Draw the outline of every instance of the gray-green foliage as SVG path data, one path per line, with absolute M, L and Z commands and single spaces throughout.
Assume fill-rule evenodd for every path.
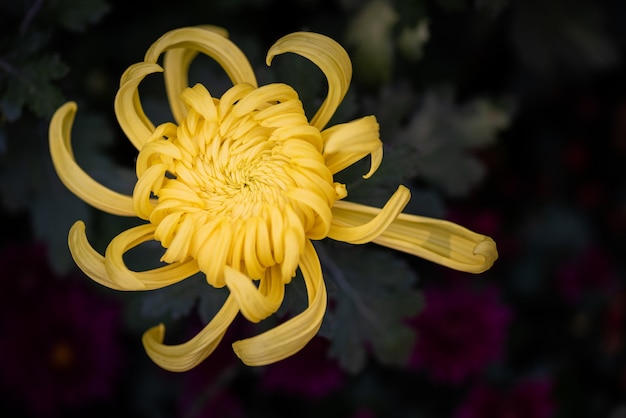
M 607 29 L 607 21 L 610 17 L 604 15 L 597 2 L 584 1 L 554 0 L 549 2 L 535 1 L 515 2 L 511 33 L 512 43 L 516 47 L 522 62 L 530 69 L 542 75 L 560 76 L 565 72 L 579 75 L 594 70 L 608 68 L 619 60 L 618 46 Z
M 43 1 L 28 1 L 2 2 L 0 6 L 0 23 L 4 29 L 0 37 L 0 124 L 5 121 L 14 122 L 20 118 L 24 107 L 28 108 L 35 116 L 44 118 L 49 116 L 63 102 L 63 96 L 56 82 L 68 73 L 69 69 L 57 52 L 52 49 L 50 42 L 57 33 L 63 30 L 84 31 L 88 25 L 97 22 L 108 10 L 108 4 L 103 0 L 55 0 Z
M 88 26 L 97 22 L 109 11 L 109 6 L 106 0 L 48 0 L 44 2 L 42 13 L 45 19 L 50 19 L 61 27 L 65 29 L 77 32 L 86 30 Z
M 0 160 L 0 196 L 5 207 L 10 211 L 28 210 L 31 216 L 33 232 L 36 239 L 42 240 L 48 244 L 51 261 L 57 271 L 64 272 L 73 266 L 67 246 L 67 233 L 72 224 L 79 219 L 87 223 L 89 233 L 93 226 L 92 222 L 94 211 L 89 208 L 87 204 L 71 193 L 60 181 L 53 167 L 46 138 L 47 130 L 47 123 L 40 121 L 29 127 L 22 123 L 11 128 L 6 152 Z M 102 115 L 78 111 L 72 133 L 75 155 L 78 161 L 91 176 L 113 189 L 127 193 L 132 190 L 131 172 L 116 165 L 107 151 L 113 140 L 112 132 L 107 120 Z
M 412 350 L 415 334 L 404 322 L 409 318 L 417 314 L 422 304 L 421 294 L 415 287 L 417 278 L 414 272 L 403 259 L 389 251 L 371 246 L 361 246 L 329 242 L 315 246 L 320 256 L 331 302 L 326 316 L 322 334 L 331 340 L 330 356 L 337 359 L 340 365 L 348 371 L 355 373 L 363 369 L 367 364 L 370 356 L 382 364 L 393 365 L 403 365 Z
M 52 83 L 65 75 L 69 69 L 61 60 L 58 55 L 45 53 L 38 56 L 27 56 L 22 59 L 17 59 L 12 62 L 0 56 L 0 73 L 2 77 L 0 84 L 2 88 L 2 95 L 0 99 L 0 108 L 3 117 L 9 121 L 15 121 L 21 116 L 24 105 L 36 115 L 43 117 L 47 116 L 62 103 L 63 97 L 59 89 Z
M 457 103 L 450 88 L 432 90 L 425 93 L 419 106 L 411 115 L 407 126 L 399 132 L 394 141 L 394 146 L 401 150 L 404 156 L 412 160 L 413 175 L 426 180 L 442 190 L 447 195 L 456 197 L 465 195 L 482 180 L 485 170 L 481 161 L 474 155 L 474 151 L 493 143 L 501 132 L 509 126 L 513 108 L 508 103 L 502 104 L 480 97 L 464 103 Z
M 92 215 L 87 206 L 64 187 L 58 179 L 50 160 L 47 137 L 49 117 L 65 99 L 56 83 L 69 72 L 68 66 L 53 48 L 51 41 L 61 30 L 81 31 L 102 17 L 109 8 L 104 0 L 3 1 L 0 5 L 0 22 L 4 29 L 0 38 L 0 158 L 1 198 L 6 209 L 12 211 L 27 209 L 30 213 L 34 238 L 48 243 L 51 262 L 57 271 L 65 271 L 73 265 L 67 247 L 67 230 L 76 219 L 90 220 Z M 110 129 L 104 119 L 96 115 L 80 115 L 74 130 L 76 137 L 88 140 L 82 143 L 86 149 L 77 151 L 77 155 L 85 158 L 85 166 L 92 172 L 99 172 L 108 184 L 114 183 L 120 172 L 102 151 L 111 141 Z

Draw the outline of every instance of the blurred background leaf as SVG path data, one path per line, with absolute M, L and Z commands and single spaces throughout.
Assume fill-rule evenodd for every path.
M 420 293 L 413 289 L 416 282 L 416 277 L 407 264 L 393 254 L 383 249 L 348 246 L 340 243 L 331 243 L 326 245 L 316 245 L 326 279 L 332 286 L 329 291 L 332 302 L 325 320 L 325 334 L 331 341 L 329 355 L 338 360 L 339 364 L 351 373 L 361 372 L 367 364 L 370 355 L 382 364 L 400 366 L 406 363 L 409 354 L 413 346 L 415 335 L 403 321 L 416 314 L 421 306 Z

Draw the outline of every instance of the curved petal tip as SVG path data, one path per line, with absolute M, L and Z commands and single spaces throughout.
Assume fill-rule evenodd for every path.
M 481 256 L 485 259 L 482 265 L 482 269 L 477 270 L 476 273 L 480 273 L 490 269 L 498 257 L 497 247 L 495 242 L 492 238 L 485 236 L 482 240 L 478 242 L 474 248 L 473 253 L 474 255 Z

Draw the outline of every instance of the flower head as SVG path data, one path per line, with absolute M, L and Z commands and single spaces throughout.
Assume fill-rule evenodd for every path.
M 245 364 L 262 365 L 276 362 L 300 350 L 318 332 L 326 307 L 326 292 L 319 261 L 311 241 L 327 238 L 358 244 L 372 242 L 425 258 L 459 270 L 477 273 L 488 269 L 498 256 L 493 240 L 449 222 L 401 213 L 411 194 L 401 185 L 381 210 L 345 201 L 347 189 L 333 179 L 333 175 L 370 154 L 371 167 L 365 178 L 372 176 L 383 158 L 377 120 L 372 116 L 325 128 L 348 90 L 352 70 L 350 60 L 344 49 L 333 40 L 320 34 L 300 32 L 281 37 L 269 50 L 266 61 L 269 66 L 274 56 L 291 51 L 308 59 L 320 68 L 328 80 L 328 95 L 310 121 L 306 117 L 297 94 L 290 86 L 278 83 L 258 87 L 252 68 L 243 53 L 229 40 L 223 30 L 212 27 L 191 27 L 169 31 L 148 49 L 143 62 L 132 65 L 122 76 L 114 110 L 123 130 L 139 152 L 136 167 L 137 181 L 132 196 L 121 195 L 96 182 L 76 164 L 71 150 L 70 131 L 77 106 L 72 102 L 65 104 L 54 114 L 50 126 L 50 151 L 57 173 L 66 186 L 89 204 L 108 213 L 143 218 L 146 223 L 122 232 L 110 242 L 103 257 L 88 244 L 84 224 L 78 221 L 69 232 L 69 246 L 76 263 L 93 280 L 118 290 L 142 290 L 162 288 L 202 271 L 211 286 L 228 288 L 231 294 L 213 320 L 191 341 L 173 346 L 163 344 L 164 328 L 161 324 L 147 331 L 142 339 L 149 357 L 167 370 L 188 370 L 207 357 L 221 340 L 227 328 L 238 313 L 255 323 L 275 313 L 283 301 L 284 289 L 299 268 L 307 285 L 309 307 L 297 316 L 260 335 L 233 343 L 233 348 Z M 137 86 L 148 74 L 163 72 L 174 121 L 155 126 L 143 112 Z M 187 72 L 191 61 L 200 53 L 208 55 L 221 65 L 234 85 L 219 98 L 213 97 L 203 85 L 188 86 Z M 125 252 L 149 240 L 157 240 L 166 249 L 162 259 L 165 265 L 145 272 L 131 271 L 122 260 Z M 156 62 L 163 53 L 163 67 Z
M 425 369 L 434 380 L 451 383 L 459 383 L 469 377 L 481 372 L 488 363 L 499 359 L 504 349 L 505 333 L 511 317 L 510 310 L 499 301 L 498 293 L 494 287 L 478 290 L 455 283 L 448 288 L 427 288 L 424 292 L 425 308 L 412 322 L 416 330 L 418 338 L 410 360 L 410 366 L 417 369 Z

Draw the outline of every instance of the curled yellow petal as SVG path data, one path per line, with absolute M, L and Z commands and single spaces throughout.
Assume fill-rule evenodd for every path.
M 105 265 L 105 258 L 93 248 L 86 237 L 85 226 L 82 221 L 78 221 L 71 227 L 68 238 L 68 245 L 74 260 L 79 268 L 90 278 L 100 284 L 115 290 L 127 291 L 144 290 L 151 290 L 164 287 L 173 284 L 193 275 L 199 271 L 197 264 L 193 259 L 183 263 L 175 263 L 142 272 L 132 272 L 137 280 L 122 285 L 112 279 Z
M 107 274 L 113 282 L 124 289 L 145 290 L 164 287 L 182 280 L 200 271 L 196 262 L 190 259 L 183 262 L 176 262 L 144 272 L 137 272 L 129 269 L 123 259 L 125 253 L 143 243 L 154 239 L 155 226 L 151 224 L 144 224 L 129 229 L 119 234 L 111 240 L 105 251 L 104 263 Z
M 122 129 L 135 148 L 140 150 L 152 135 L 155 129 L 154 125 L 145 114 L 142 107 L 139 95 L 138 86 L 145 77 L 150 74 L 163 71 L 159 65 L 150 63 L 138 63 L 129 67 L 121 77 L 120 86 L 115 98 L 114 105 L 114 110 L 119 124 Z
M 136 182 L 133 192 L 133 209 L 136 214 L 136 216 L 145 220 L 149 219 L 154 209 L 155 204 L 151 199 L 151 193 L 160 188 L 164 182 L 165 174 L 167 170 L 167 166 L 163 164 L 156 164 L 145 170 Z
M 401 185 L 394 194 L 376 216 L 372 217 L 368 222 L 361 225 L 353 226 L 344 226 L 333 223 L 328 234 L 329 238 L 354 244 L 361 244 L 369 242 L 373 240 L 385 231 L 389 227 L 402 211 L 407 204 L 410 198 L 410 190 Z
M 383 152 L 382 143 L 379 137 L 379 126 L 374 116 L 368 116 L 348 123 L 340 124 L 334 126 L 321 132 L 324 143 L 324 149 L 323 153 L 326 164 L 333 174 L 334 174 L 353 164 L 363 158 L 367 155 L 371 155 L 371 166 L 369 172 L 362 177 L 367 178 L 371 177 L 381 164 L 383 156 Z
M 125 216 L 136 216 L 133 208 L 132 197 L 111 190 L 96 181 L 80 168 L 74 158 L 71 143 L 71 129 L 77 109 L 76 103 L 68 102 L 59 108 L 52 117 L 49 129 L 49 145 L 52 161 L 59 178 L 68 189 L 85 202 L 96 208 L 114 215 Z
M 297 54 L 308 59 L 318 66 L 328 80 L 328 95 L 309 123 L 320 130 L 324 128 L 335 112 L 348 90 L 352 74 L 352 66 L 349 56 L 342 46 L 332 39 L 324 35 L 306 32 L 295 32 L 282 37 L 270 48 L 266 57 L 267 66 L 271 65 L 272 59 L 277 55 L 289 52 Z
M 448 221 L 402 213 L 397 218 L 386 230 L 373 240 L 374 243 L 417 256 L 453 269 L 471 273 L 480 273 L 489 269 L 498 257 L 496 245 L 491 238 L 471 231 L 461 226 Z M 356 226 L 370 221 L 380 213 L 381 209 L 344 201 L 337 201 L 333 208 L 333 222 L 339 225 L 348 226 Z
M 213 319 L 195 336 L 190 340 L 184 343 L 176 345 L 169 345 L 163 344 L 165 329 L 163 323 L 146 331 L 142 338 L 142 342 L 149 357 L 157 364 L 164 369 L 175 372 L 181 372 L 189 370 L 195 367 L 213 352 L 223 337 L 228 327 L 232 323 L 238 312 L 237 302 L 231 294 L 226 300 L 223 306 Z
M 217 109 L 213 100 L 207 100 L 207 97 L 211 97 L 208 91 L 203 85 L 198 83 L 191 88 L 184 89 L 180 96 L 182 102 L 194 108 L 206 121 L 217 122 L 218 118 Z
M 252 366 L 260 366 L 270 364 L 291 356 L 303 348 L 317 333 L 320 327 L 326 310 L 327 298 L 326 290 L 318 257 L 311 242 L 307 240 L 304 251 L 300 260 L 300 266 L 307 289 L 309 305 L 307 309 L 298 315 L 272 329 L 254 337 L 238 341 L 232 344 L 235 352 L 245 364 Z
M 174 117 L 177 123 L 181 122 L 187 114 L 187 110 L 180 99 L 180 94 L 184 89 L 188 87 L 188 71 L 192 62 L 199 53 L 198 50 L 183 48 L 166 50 L 163 61 L 164 74 L 167 97 Z M 198 27 L 205 30 L 213 32 L 226 38 L 228 37 L 228 32 L 224 29 L 216 26 L 208 25 Z
M 240 272 L 230 267 L 226 266 L 224 269 L 225 282 L 234 297 L 237 301 L 241 313 L 251 322 L 258 322 L 266 318 L 277 311 L 282 301 L 282 295 L 284 295 L 284 286 L 281 282 L 279 286 L 265 286 L 265 290 L 271 290 L 271 294 L 264 294 L 261 289 L 256 287 L 253 283 L 251 279 Z
M 313 210 L 317 216 L 316 219 L 316 225 L 307 229 L 308 236 L 315 239 L 321 239 L 327 235 L 331 225 L 332 217 L 332 213 L 327 202 L 316 193 L 310 190 L 301 188 L 294 188 L 286 193 L 292 200 L 301 203 L 303 207 L 307 207 Z
M 280 83 L 273 83 L 258 88 L 248 94 L 233 107 L 233 114 L 239 118 L 252 113 L 256 110 L 260 110 L 269 103 L 276 101 L 279 102 L 286 102 L 292 100 L 297 99 L 298 95 L 292 87 L 286 84 Z
M 145 54 L 144 61 L 150 63 L 156 63 L 160 55 L 166 51 L 180 49 L 198 51 L 214 59 L 225 71 L 234 85 L 245 82 L 257 86 L 256 78 L 253 70 L 245 55 L 235 44 L 220 33 L 213 30 L 209 30 L 205 27 L 187 27 L 169 31 L 154 42 Z M 178 89 L 182 90 L 186 87 L 180 81 L 171 83 L 172 94 L 175 94 Z M 172 66 L 168 68 L 177 68 L 179 72 L 189 64 L 183 62 L 176 67 Z M 184 60 L 190 60 L 189 56 L 185 55 Z

